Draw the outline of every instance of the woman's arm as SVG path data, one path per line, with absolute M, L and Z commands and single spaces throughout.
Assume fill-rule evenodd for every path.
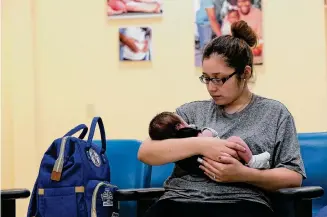
M 226 153 L 234 157 L 238 157 L 237 151 L 245 151 L 244 146 L 228 141 L 215 138 L 205 137 L 190 137 L 192 138 L 174 139 L 170 139 L 158 141 L 153 140 L 149 139 L 145 140 L 140 147 L 138 153 L 138 159 L 141 161 L 150 165 L 160 165 L 174 162 L 196 155 L 202 155 L 215 160 Z
M 245 182 L 251 184 L 268 191 L 275 191 L 282 188 L 285 188 L 300 187 L 302 183 L 302 175 L 298 173 L 288 169 L 284 168 L 279 168 L 264 170 L 260 170 L 247 167 L 245 175 Z
M 211 26 L 212 31 L 216 34 L 217 37 L 221 36 L 221 27 L 216 17 L 215 8 L 206 8 L 207 15 Z
M 246 167 L 244 182 L 257 186 L 268 191 L 275 191 L 281 189 L 281 188 L 300 187 L 302 183 L 302 175 L 294 171 L 284 168 L 277 168 L 265 170 L 260 170 Z
M 141 161 L 150 165 L 160 165 L 177 161 L 195 155 L 199 154 L 198 147 L 198 143 L 199 141 L 196 136 L 192 138 L 178 139 L 174 139 L 160 140 L 160 141 L 148 139 L 143 142 L 140 147 L 138 153 L 138 159 Z
M 139 52 L 139 50 L 135 43 L 135 40 L 131 39 L 133 38 L 128 37 L 121 33 L 119 33 L 119 38 L 122 43 L 127 46 L 135 53 Z
M 219 162 L 204 158 L 200 167 L 208 177 L 212 179 L 217 182 L 241 182 L 251 184 L 268 191 L 274 191 L 282 188 L 297 187 L 301 186 L 302 180 L 302 175 L 299 173 L 286 168 L 277 168 L 264 170 L 260 170 L 252 168 L 247 167 L 242 164 L 237 160 L 231 157 L 227 156 L 221 156 L 218 160 Z

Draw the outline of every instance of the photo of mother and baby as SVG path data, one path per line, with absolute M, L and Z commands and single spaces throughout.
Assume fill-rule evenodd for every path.
M 202 53 L 205 46 L 213 37 L 224 35 L 231 35 L 231 24 L 240 20 L 244 20 L 255 32 L 257 34 L 258 40 L 257 46 L 252 49 L 254 57 L 254 64 L 262 64 L 263 37 L 262 36 L 262 15 L 261 0 L 194 0 L 195 14 L 195 65 L 200 68 L 201 64 Z

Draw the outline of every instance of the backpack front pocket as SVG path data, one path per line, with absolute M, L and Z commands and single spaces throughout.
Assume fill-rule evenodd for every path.
M 39 211 L 42 217 L 61 217 L 65 216 L 74 217 L 84 217 L 83 212 L 86 212 L 85 203 L 83 198 L 84 196 L 84 187 L 72 187 L 50 188 L 45 189 L 41 188 L 38 189 Z

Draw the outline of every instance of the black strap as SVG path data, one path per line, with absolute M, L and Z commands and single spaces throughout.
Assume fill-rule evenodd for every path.
M 101 138 L 102 147 L 101 150 L 101 154 L 104 154 L 106 150 L 106 138 L 105 131 L 102 119 L 99 117 L 94 117 L 92 121 L 91 128 L 90 126 L 90 131 L 88 137 L 87 145 L 88 149 L 92 147 L 91 146 L 93 138 L 95 131 L 96 125 L 98 124 L 100 132 Z

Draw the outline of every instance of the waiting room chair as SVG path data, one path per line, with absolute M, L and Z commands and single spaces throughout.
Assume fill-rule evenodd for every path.
M 322 133 L 299 133 L 298 137 L 300 144 L 302 157 L 303 157 L 304 164 L 307 175 L 307 179 L 303 181 L 303 186 L 320 186 L 327 191 L 327 132 Z M 327 193 L 325 195 L 312 201 L 312 208 L 313 216 L 321 209 L 325 206 L 327 206 Z
M 299 134 L 299 141 L 308 179 L 304 181 L 302 187 L 282 189 L 270 195 L 273 201 L 274 209 L 276 213 L 276 217 L 310 217 L 314 215 L 320 207 L 324 205 L 327 195 L 323 198 L 324 189 L 327 189 L 327 168 L 327 141 L 326 143 L 327 133 L 307 133 L 303 134 Z M 165 165 L 152 167 L 151 188 L 139 189 L 131 189 L 121 190 L 115 195 L 117 200 L 128 201 L 132 200 L 141 201 L 139 208 L 139 215 L 145 211 L 152 203 L 164 193 L 163 184 L 166 179 L 171 173 L 174 164 L 167 164 Z
M 20 199 L 27 198 L 30 196 L 30 191 L 27 189 L 4 189 L 6 190 L 1 190 L 1 216 L 4 217 L 15 217 L 16 215 L 16 199 Z
M 119 189 L 123 189 L 148 188 L 149 186 L 151 175 L 151 167 L 148 165 L 141 162 L 137 159 L 137 153 L 141 142 L 137 140 L 129 139 L 112 139 L 107 141 L 106 154 L 108 158 L 110 167 L 111 184 L 117 185 Z M 133 217 L 137 216 L 137 201 L 124 201 L 120 203 L 120 217 Z M 93 142 L 95 143 L 101 145 L 101 140 L 97 140 Z

